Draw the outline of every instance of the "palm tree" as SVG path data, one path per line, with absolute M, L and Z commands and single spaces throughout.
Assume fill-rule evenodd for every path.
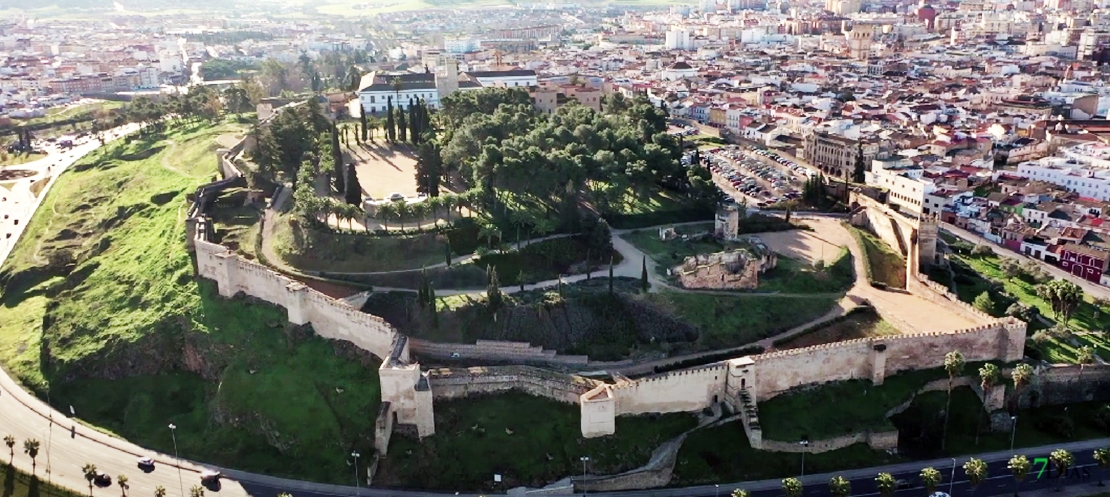
M 951 403 L 951 394 L 953 386 L 954 378 L 962 373 L 965 365 L 965 361 L 963 355 L 958 351 L 953 351 L 946 354 L 944 362 L 944 367 L 949 376 L 945 414 L 945 419 L 942 440 L 942 450 L 945 448 L 950 415 Z
M 424 219 L 428 216 L 430 209 L 427 199 L 424 201 L 414 203 L 410 205 L 410 214 L 416 222 L 418 231 L 419 230 Z
M 478 240 L 485 239 L 487 244 L 487 248 L 492 248 L 492 243 L 494 238 L 497 238 L 500 245 L 501 234 L 499 229 L 493 223 L 486 223 L 481 226 L 478 235 Z
M 830 493 L 835 497 L 848 497 L 851 493 L 851 484 L 849 480 L 842 476 L 837 476 L 830 479 L 829 484 Z
M 204 497 L 204 488 L 197 485 L 193 485 L 190 489 L 189 493 L 190 497 Z
M 782 480 L 781 485 L 785 495 L 785 497 L 801 497 L 804 490 L 802 483 L 796 478 L 791 477 Z
M 10 451 L 10 458 L 14 459 L 14 447 L 16 443 L 16 439 L 12 435 L 8 434 L 10 435 L 5 436 L 4 441 Z
M 450 225 L 450 216 L 452 211 L 457 207 L 458 203 L 458 199 L 457 195 L 453 194 L 445 194 L 437 198 L 441 199 L 442 205 L 445 211 L 445 219 Z
M 1094 449 L 1093 456 L 1101 470 L 1099 476 L 1099 481 L 1098 486 L 1106 486 L 1103 482 L 1103 474 L 1108 466 L 1110 468 L 1110 449 L 1104 448 Z
M 980 380 L 980 384 L 983 394 L 983 399 L 987 399 L 988 391 L 996 385 L 1000 376 L 999 370 L 996 365 L 988 363 L 979 369 Z M 979 421 L 976 432 L 976 444 L 978 444 L 979 438 L 979 433 L 981 429 L 983 413 L 979 413 L 978 418 Z
M 440 196 L 436 196 L 434 197 L 428 197 L 425 201 L 432 217 L 433 223 L 433 227 L 438 227 L 438 211 L 444 204 L 444 198 Z
M 166 497 L 167 492 L 165 488 L 164 487 L 159 485 L 160 486 L 156 486 L 155 491 L 154 493 L 155 497 Z
M 1022 362 L 1013 368 L 1011 375 L 1014 386 L 1014 390 L 1012 396 L 1012 406 L 1011 411 L 1016 412 L 1020 395 L 1023 389 L 1030 384 L 1035 373 L 1031 365 Z
M 987 478 L 988 474 L 988 466 L 982 459 L 972 458 L 963 465 L 963 468 L 969 480 L 970 485 L 974 488 Z
M 1014 496 L 1018 496 L 1018 487 L 1021 481 L 1025 479 L 1031 468 L 1031 464 L 1025 455 L 1014 455 L 1009 461 L 1007 466 L 1011 471 L 1013 475 L 1015 484 L 1014 491 Z
M 877 487 L 882 497 L 891 497 L 897 488 L 897 481 L 892 474 L 883 472 L 885 473 L 879 473 L 875 479 Z
M 737 488 L 738 489 L 734 489 L 730 494 L 730 497 L 749 497 L 749 492 L 745 490 Z
M 92 495 L 93 487 L 93 482 L 97 475 L 98 470 L 95 464 L 87 463 L 81 468 L 84 477 L 87 481 L 89 486 L 90 496 Z
M 121 490 L 123 496 L 126 497 L 128 488 L 129 488 L 128 482 L 129 480 L 127 476 L 121 473 L 117 478 L 118 485 L 120 486 Z
M 36 459 L 40 446 L 40 442 L 35 439 L 28 439 L 23 442 L 24 453 L 28 455 L 32 459 L 33 467 L 33 475 L 36 467 Z
M 379 205 L 375 217 L 382 222 L 384 230 L 388 231 L 388 222 L 395 214 L 394 203 L 388 201 Z
M 942 480 L 942 475 L 938 470 L 932 467 L 925 467 L 920 473 L 920 477 L 926 490 L 926 493 L 931 495 Z
M 401 231 L 403 234 L 405 228 L 404 223 L 405 219 L 410 216 L 411 208 L 404 200 L 394 203 L 394 216 L 399 222 Z
M 1057 472 L 1060 477 L 1057 479 L 1061 484 L 1058 489 L 1062 489 L 1062 483 L 1067 473 L 1068 468 L 1074 464 L 1074 456 L 1069 451 L 1062 449 L 1058 449 L 1051 452 L 1049 456 L 1050 460 L 1056 468 Z

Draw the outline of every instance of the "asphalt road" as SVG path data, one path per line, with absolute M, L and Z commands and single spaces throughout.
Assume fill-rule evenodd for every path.
M 13 465 L 23 471 L 36 474 L 48 482 L 82 492 L 89 489 L 81 471 L 83 465 L 91 463 L 114 478 L 111 487 L 92 490 L 93 496 L 116 495 L 120 490 L 115 481 L 121 473 L 130 479 L 128 495 L 153 496 L 156 485 L 166 488 L 169 497 L 186 496 L 192 486 L 199 484 L 199 474 L 206 466 L 149 450 L 86 426 L 54 410 L 19 386 L 6 372 L 0 372 L 0 436 L 12 435 L 18 441 L 10 457 Z M 273 497 L 284 491 L 300 497 L 354 496 L 377 497 L 426 497 L 449 494 L 319 484 L 224 469 L 226 477 L 218 487 L 207 488 L 206 495 L 225 497 Z M 948 475 L 952 460 L 945 459 L 836 473 L 852 480 L 854 496 L 865 497 L 877 494 L 873 479 L 878 472 L 886 471 L 910 482 L 912 487 L 899 491 L 896 497 L 922 496 L 917 474 L 920 468 L 931 465 Z M 687 497 L 727 495 L 734 488 L 745 488 L 758 497 L 780 497 L 779 479 L 755 482 L 609 493 L 604 495 L 631 497 Z M 990 463 L 990 478 L 974 491 L 977 497 L 1011 493 L 1013 482 L 1005 467 L 1010 453 L 996 453 L 983 456 Z M 1093 441 L 1062 445 L 1075 453 L 1079 468 L 1089 468 L 1092 463 L 1091 449 L 1110 445 L 1110 438 Z M 17 238 L 46 192 L 17 209 L 14 204 L 0 205 L 0 211 L 19 221 Z M 53 175 L 95 147 L 89 146 L 61 157 L 50 156 L 43 164 L 17 166 L 23 168 L 51 165 Z M 804 476 L 807 497 L 825 497 L 828 493 L 827 481 L 833 474 Z M 960 467 L 953 486 L 954 497 L 964 497 L 973 494 Z M 30 438 L 41 441 L 40 451 L 35 461 L 22 452 L 22 443 Z M 1022 489 L 1049 488 L 1058 483 L 1045 475 L 1039 479 L 1031 477 Z M 146 474 L 137 467 L 136 461 L 139 456 L 152 457 L 156 462 L 155 470 Z M 1041 457 L 1059 446 L 1021 451 L 1031 457 Z M 1066 478 L 1060 482 L 1067 485 L 1090 485 L 1092 481 L 1081 478 Z M 7 246 L 0 250 L 0 263 L 8 256 Z M 176 437 L 189 437 L 189 433 L 176 432 Z

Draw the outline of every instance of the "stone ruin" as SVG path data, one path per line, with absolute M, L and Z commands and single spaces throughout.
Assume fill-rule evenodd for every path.
M 751 249 L 742 248 L 709 254 L 699 254 L 688 257 L 671 271 L 683 288 L 692 289 L 753 289 L 758 287 L 760 274 L 777 265 L 777 254 L 770 250 L 757 239 L 752 239 Z

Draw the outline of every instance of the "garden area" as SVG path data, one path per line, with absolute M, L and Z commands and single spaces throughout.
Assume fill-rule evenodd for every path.
M 631 278 L 614 279 L 613 294 L 609 293 L 608 278 L 596 278 L 565 285 L 560 289 L 534 290 L 506 295 L 496 312 L 491 309 L 484 294 L 468 294 L 437 298 L 437 314 L 433 319 L 427 306 L 421 306 L 415 294 L 404 292 L 374 293 L 368 299 L 361 310 L 381 317 L 409 336 L 447 343 L 473 343 L 479 339 L 524 341 L 565 354 L 584 354 L 595 360 L 617 360 L 648 355 L 657 357 L 660 351 L 674 351 L 688 348 L 698 339 L 698 329 L 652 306 L 639 291 L 639 280 Z
M 695 349 L 701 351 L 744 346 L 778 334 L 816 319 L 826 314 L 837 301 L 838 297 L 814 296 L 775 296 L 739 294 L 735 296 L 666 291 L 644 295 L 645 299 L 658 308 L 680 320 L 696 327 L 700 334 Z
M 833 263 L 826 266 L 820 260 L 815 266 L 784 256 L 780 256 L 775 267 L 768 270 L 760 276 L 758 291 L 788 294 L 817 294 L 845 292 L 854 284 L 854 270 L 850 251 L 846 248 L 841 248 Z
M 1110 327 L 1110 314 L 1104 311 L 1105 302 L 1097 302 L 1088 295 L 1082 295 L 1066 324 L 1060 319 L 1051 319 L 1054 315 L 1052 303 L 1039 295 L 1038 288 L 1055 280 L 1034 263 L 1020 263 L 979 249 L 978 253 L 957 254 L 950 257 L 955 276 L 954 280 L 959 298 L 995 316 L 1014 315 L 1028 322 L 1031 339 L 1027 342 L 1026 355 L 1056 363 L 1080 363 L 1081 347 L 1088 346 L 1091 353 L 1110 361 L 1110 337 L 1104 331 Z
M 893 288 L 906 288 L 906 262 L 904 257 L 896 250 L 888 245 L 874 234 L 869 231 L 852 226 L 848 226 L 849 231 L 856 237 L 866 254 L 866 266 L 868 270 L 868 277 L 872 283 Z
M 570 475 L 582 473 L 581 456 L 589 456 L 588 472 L 592 474 L 610 474 L 630 470 L 647 463 L 653 450 L 662 443 L 696 426 L 695 416 L 686 413 L 617 417 L 615 435 L 589 439 L 582 438 L 579 407 L 521 393 L 504 394 L 436 402 L 436 435 L 418 441 L 411 437 L 395 436 L 391 440 L 388 457 L 382 459 L 374 484 L 388 487 L 447 491 L 470 490 L 504 491 L 521 485 L 542 486 Z M 502 475 L 502 483 L 494 483 L 493 474 Z
M 604 273 L 609 264 L 618 265 L 623 259 L 620 253 L 612 248 L 611 241 L 607 235 L 596 239 L 588 236 L 569 236 L 528 244 L 519 250 L 503 252 L 487 252 L 475 259 L 474 264 L 484 269 L 492 266 L 496 272 L 501 284 L 508 285 L 524 284 L 551 280 L 568 275 L 580 274 L 590 271 Z
M 51 484 L 37 477 L 19 471 L 12 464 L 6 464 L 3 471 L 3 497 L 82 497 L 83 493 L 74 492 Z
M 243 131 L 241 125 L 223 123 L 175 127 L 103 149 L 83 159 L 61 176 L 29 224 L 27 236 L 21 239 L 0 273 L 4 291 L 0 308 L 0 359 L 15 378 L 42 398 L 49 392 L 55 408 L 74 407 L 81 420 L 163 453 L 175 449 L 165 423 L 179 425 L 177 444 L 182 457 L 245 470 L 331 483 L 349 482 L 350 473 L 342 454 L 354 448 L 372 452 L 374 416 L 380 401 L 376 359 L 345 344 L 315 337 L 309 329 L 286 326 L 286 311 L 245 299 L 222 299 L 213 282 L 196 279 L 185 245 L 183 222 L 187 196 L 216 171 L 215 140 L 220 134 Z

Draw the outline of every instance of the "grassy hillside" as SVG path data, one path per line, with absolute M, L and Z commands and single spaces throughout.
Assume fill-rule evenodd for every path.
M 173 130 L 165 136 L 111 147 L 82 161 L 58 179 L 0 274 L 4 290 L 0 312 L 0 362 L 22 382 L 43 397 L 49 388 L 54 406 L 73 405 L 80 418 L 136 442 L 165 451 L 174 449 L 166 423 L 176 422 L 181 456 L 244 469 L 332 482 L 348 482 L 349 474 L 343 455 L 353 448 L 370 452 L 374 417 L 380 398 L 375 360 L 345 344 L 315 338 L 310 329 L 285 326 L 285 311 L 269 305 L 219 298 L 214 283 L 196 280 L 184 242 L 185 195 L 212 178 L 215 170 L 214 139 L 221 134 L 242 130 L 227 124 Z

